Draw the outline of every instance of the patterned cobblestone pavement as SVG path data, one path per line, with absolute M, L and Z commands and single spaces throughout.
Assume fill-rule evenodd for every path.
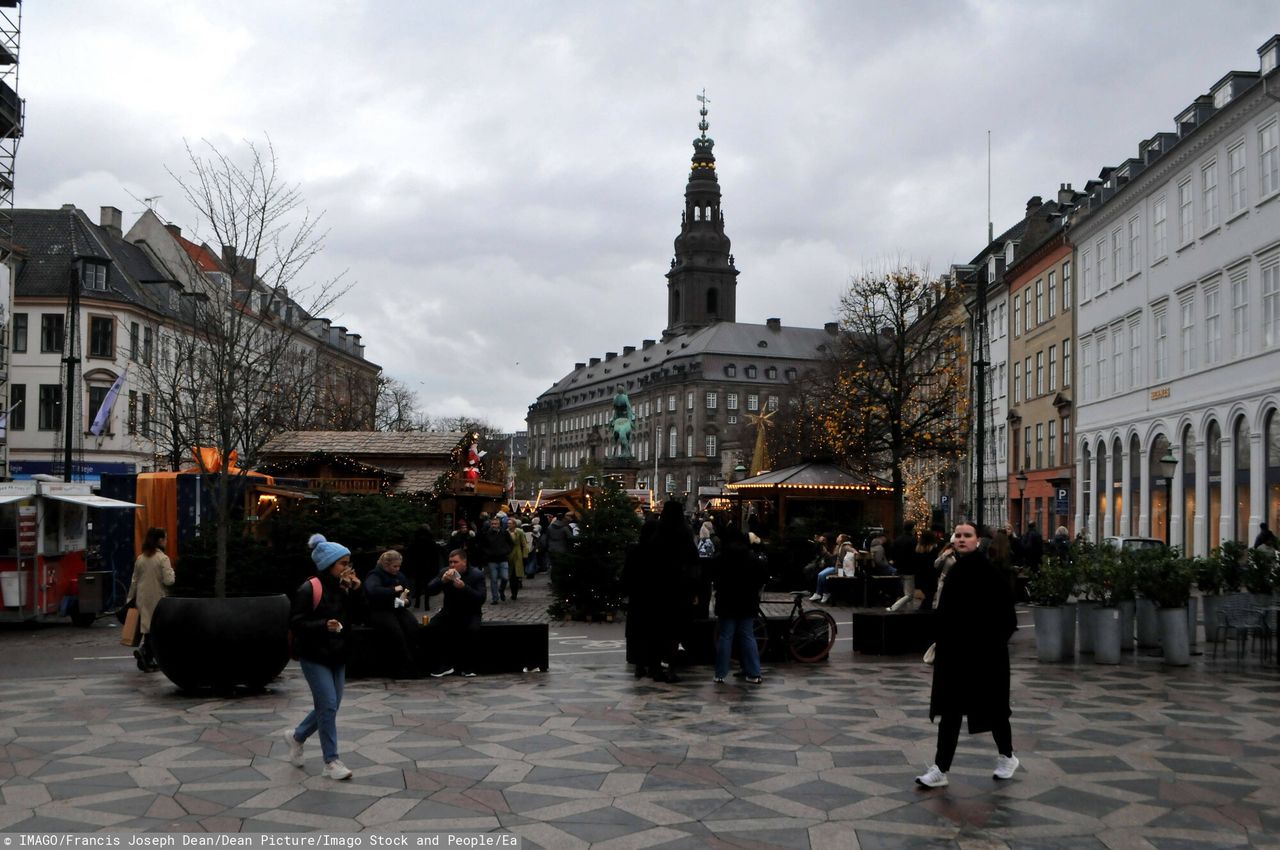
M 266 694 L 230 698 L 181 696 L 164 678 L 123 669 L 118 674 L 7 681 L 0 697 L 0 830 L 361 831 L 501 830 L 521 835 L 527 847 L 963 848 L 1101 848 L 1280 847 L 1280 675 L 1273 661 L 1197 658 L 1192 668 L 1168 669 L 1151 657 L 1127 657 L 1120 667 L 1036 664 L 1028 633 L 1019 633 L 1013 667 L 1015 745 L 1024 767 L 1010 783 L 991 779 L 994 752 L 989 737 L 963 738 L 948 788 L 922 792 L 911 780 L 932 757 L 934 728 L 926 721 L 929 672 L 917 659 L 866 658 L 843 649 L 824 665 L 767 668 L 764 686 L 713 685 L 709 668 L 693 668 L 678 685 L 637 682 L 619 665 L 556 663 L 550 673 L 408 682 L 370 680 L 350 683 L 338 722 L 343 759 L 357 774 L 349 783 L 324 780 L 317 741 L 308 741 L 304 769 L 290 766 L 279 734 L 309 708 L 308 690 L 295 664 Z

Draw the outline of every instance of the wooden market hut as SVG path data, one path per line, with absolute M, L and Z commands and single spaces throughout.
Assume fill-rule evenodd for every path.
M 782 533 L 790 519 L 802 515 L 816 506 L 830 507 L 849 518 L 848 527 L 890 526 L 893 514 L 893 488 L 877 478 L 860 476 L 829 463 L 806 462 L 798 465 L 762 473 L 738 482 L 726 484 L 724 488 L 731 498 L 742 503 L 744 508 L 752 502 L 766 502 L 766 513 L 776 517 L 776 528 Z

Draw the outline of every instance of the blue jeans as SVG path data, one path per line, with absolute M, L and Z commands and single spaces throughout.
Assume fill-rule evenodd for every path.
M 296 740 L 304 741 L 318 730 L 324 760 L 327 765 L 338 758 L 336 716 L 342 697 L 345 680 L 345 664 L 334 667 L 301 658 L 300 666 L 312 693 L 314 708 L 296 728 L 293 734 Z
M 760 676 L 760 661 L 753 628 L 754 617 L 735 618 L 731 617 L 720 617 L 718 621 L 719 631 L 715 664 L 715 677 L 724 679 L 729 670 L 732 649 L 736 637 L 739 657 L 744 674 L 748 677 L 755 678 Z
M 836 567 L 829 567 L 822 570 L 818 573 L 816 591 L 819 594 L 825 594 L 829 592 L 827 586 L 827 579 L 838 571 Z
M 491 602 L 498 602 L 500 593 L 504 596 L 507 585 L 509 568 L 508 563 L 504 562 L 488 562 L 487 568 L 491 598 Z

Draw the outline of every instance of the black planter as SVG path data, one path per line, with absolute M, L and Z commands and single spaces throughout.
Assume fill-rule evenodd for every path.
M 152 617 L 151 638 L 159 668 L 175 685 L 184 690 L 247 688 L 258 691 L 279 675 L 289 661 L 287 634 L 291 605 L 286 595 L 275 595 L 218 599 L 169 597 L 160 600 Z

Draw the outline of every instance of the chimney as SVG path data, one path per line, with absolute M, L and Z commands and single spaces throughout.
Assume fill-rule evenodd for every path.
M 609 361 L 617 357 L 617 352 L 607 352 L 605 356 L 605 361 Z
M 349 334 L 349 340 L 352 353 L 363 359 L 364 346 L 361 341 L 362 338 L 360 334 Z
M 589 360 L 589 366 L 595 366 L 601 362 L 601 358 L 597 357 L 591 357 Z
M 1029 218 L 1043 206 L 1042 196 L 1032 196 L 1027 202 L 1025 215 Z
M 834 322 L 826 322 L 823 327 L 824 331 L 828 334 L 834 336 L 838 335 L 838 323 Z
M 636 348 L 635 346 L 624 346 L 623 351 L 623 356 L 629 355 L 635 352 Z
M 182 234 L 181 229 L 178 225 L 172 224 L 165 224 L 165 228 L 170 234 L 176 238 L 180 238 Z
M 112 206 L 102 206 L 100 209 L 100 226 L 104 229 L 116 236 L 122 236 L 122 211 Z
M 653 347 L 657 342 L 653 339 L 645 339 L 642 343 L 643 349 L 647 349 Z
M 1061 206 L 1069 205 L 1073 202 L 1074 196 L 1074 192 L 1070 183 L 1064 183 L 1060 185 L 1057 196 L 1057 203 Z
M 768 329 L 774 331 L 780 331 L 781 327 L 781 318 L 776 317 L 766 319 L 766 324 Z
M 586 367 L 586 363 L 582 362 L 576 362 L 574 367 L 575 371 L 580 370 Z

